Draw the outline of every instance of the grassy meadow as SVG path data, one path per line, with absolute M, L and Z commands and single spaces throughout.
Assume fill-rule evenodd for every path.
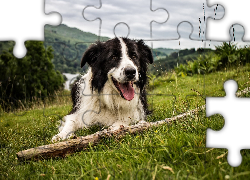
M 123 139 L 110 138 L 104 139 L 98 145 L 89 147 L 88 150 L 79 152 L 62 158 L 34 161 L 19 162 L 15 154 L 19 151 L 38 146 L 49 144 L 51 139 L 57 132 L 57 127 L 59 120 L 71 110 L 71 102 L 68 91 L 63 94 L 58 94 L 54 102 L 48 102 L 44 103 L 39 101 L 29 109 L 22 109 L 8 113 L 0 111 L 0 179 L 91 179 L 95 180 L 106 179 L 146 179 L 248 179 L 250 176 L 250 150 L 241 150 L 242 160 L 242 164 L 238 167 L 231 167 L 227 161 L 227 149 L 217 149 L 205 148 L 206 142 L 206 129 L 220 130 L 224 124 L 224 118 L 220 115 L 213 115 L 207 119 L 205 110 L 174 123 L 163 125 L 135 135 L 126 135 Z M 174 72 L 163 75 L 159 77 L 151 76 L 148 89 L 148 98 L 149 106 L 153 111 L 152 115 L 148 116 L 148 121 L 156 121 L 175 116 L 176 115 L 205 104 L 205 98 L 208 96 L 225 96 L 225 92 L 223 88 L 223 83 L 229 79 L 237 80 L 240 91 L 247 87 L 250 81 L 250 65 L 248 64 L 243 67 L 234 68 L 216 72 L 207 75 L 177 76 Z M 80 136 L 91 134 L 99 130 L 99 126 L 94 128 L 79 130 L 76 134 Z M 243 96 L 249 97 L 249 93 Z

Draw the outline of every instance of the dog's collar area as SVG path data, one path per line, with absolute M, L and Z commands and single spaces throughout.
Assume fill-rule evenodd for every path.
M 122 83 L 118 82 L 115 78 L 111 77 L 111 78 L 113 82 L 113 83 L 117 89 L 120 93 L 121 97 L 129 101 L 131 101 L 134 97 L 135 92 L 133 86 L 134 83 L 132 81 L 128 81 L 124 83 Z

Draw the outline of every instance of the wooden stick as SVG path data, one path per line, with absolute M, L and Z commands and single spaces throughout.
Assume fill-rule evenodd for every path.
M 119 138 L 124 136 L 128 133 L 134 134 L 148 129 L 153 126 L 159 126 L 163 124 L 172 122 L 186 117 L 198 112 L 200 108 L 201 109 L 205 109 L 205 105 L 202 106 L 197 108 L 176 116 L 155 122 L 150 122 L 140 121 L 138 124 L 126 127 L 122 126 L 118 130 L 114 130 L 106 129 L 97 132 L 91 135 L 77 137 L 77 139 L 72 139 L 62 142 L 37 147 L 21 151 L 17 153 L 17 156 L 19 160 L 30 160 L 47 159 L 53 157 L 64 157 L 69 154 L 86 149 L 87 148 L 91 145 L 94 145 L 98 143 L 102 138 L 114 136 Z

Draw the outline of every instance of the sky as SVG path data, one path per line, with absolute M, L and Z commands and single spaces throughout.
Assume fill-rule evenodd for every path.
M 101 1 L 97 0 L 45 0 L 45 13 L 54 12 L 59 12 L 63 18 L 62 23 L 67 25 L 70 27 L 75 27 L 86 32 L 90 32 L 95 34 L 112 38 L 116 36 L 121 36 L 136 39 L 142 39 L 153 48 L 163 47 L 166 48 L 179 49 L 204 47 L 214 49 L 214 47 L 220 45 L 221 41 L 210 41 L 205 38 L 207 21 L 214 21 L 214 19 L 221 19 L 225 13 L 223 6 L 219 5 L 215 5 L 210 7 L 207 6 L 206 0 L 152 0 L 154 1 L 146 0 L 122 0 L 124 1 L 106 0 Z M 234 35 L 236 42 L 240 45 L 244 45 L 241 40 L 244 30 L 242 26 L 238 25 L 234 25 Z M 232 28 L 228 31 L 232 36 L 233 32 Z M 205 16 L 205 23 L 204 20 L 204 14 Z M 201 32 L 199 37 L 199 31 Z

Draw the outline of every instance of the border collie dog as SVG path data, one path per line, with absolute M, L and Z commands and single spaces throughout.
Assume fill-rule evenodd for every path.
M 84 54 L 81 61 L 81 68 L 87 63 L 89 67 L 88 73 L 83 76 L 73 85 L 71 93 L 73 104 L 73 108 L 71 112 L 62 119 L 61 125 L 59 128 L 59 133 L 52 138 L 52 141 L 63 140 L 71 137 L 76 130 L 80 128 L 87 128 L 92 125 L 97 124 L 101 124 L 105 126 L 111 126 L 110 128 L 115 130 L 120 128 L 120 125 L 126 126 L 145 120 L 148 113 L 147 106 L 146 92 L 145 87 L 147 80 L 147 65 L 153 63 L 153 58 L 151 50 L 142 40 L 133 40 L 126 38 L 116 38 L 103 42 L 97 42 L 91 45 Z

